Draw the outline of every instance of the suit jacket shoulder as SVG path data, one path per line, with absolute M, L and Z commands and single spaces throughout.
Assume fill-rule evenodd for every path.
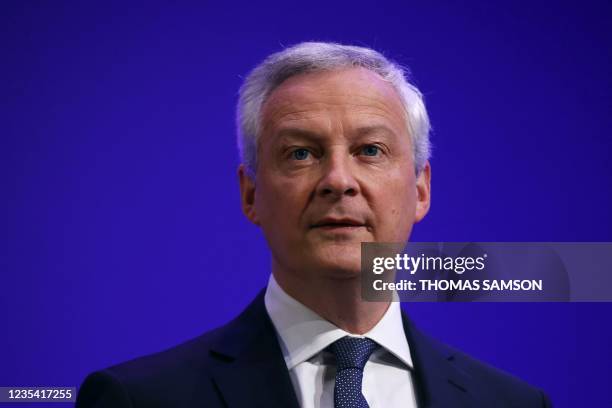
M 94 373 L 87 377 L 80 389 L 77 401 L 77 407 L 153 407 L 190 406 L 190 399 L 196 389 L 205 398 L 216 391 L 208 382 L 202 381 L 208 374 L 206 357 L 209 353 L 211 342 L 216 336 L 219 331 L 215 330 L 190 341 L 165 351 L 135 359 Z
M 551 407 L 550 402 L 544 392 L 520 379 L 512 375 L 468 355 L 431 337 L 417 329 L 409 320 L 406 314 L 403 314 L 405 331 L 411 348 L 411 353 L 415 364 L 416 388 L 420 406 L 435 407 L 505 407 L 509 408 L 538 407 Z
M 293 407 L 298 406 L 278 341 L 271 322 L 265 311 L 262 292 L 242 314 L 228 324 L 168 350 L 133 360 L 93 373 L 86 378 L 79 390 L 76 408 L 93 407 L 99 408 L 108 407 L 223 407 L 227 406 L 270 407 L 274 406 Z

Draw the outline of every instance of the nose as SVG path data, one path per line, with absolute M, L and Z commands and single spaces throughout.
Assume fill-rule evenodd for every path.
M 356 196 L 359 192 L 359 185 L 355 177 L 353 165 L 350 154 L 336 152 L 327 158 L 321 167 L 322 174 L 317 187 L 317 195 L 325 197 L 329 197 L 337 199 L 346 196 Z

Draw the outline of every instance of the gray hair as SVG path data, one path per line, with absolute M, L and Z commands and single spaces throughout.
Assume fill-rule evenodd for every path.
M 406 113 L 407 128 L 412 139 L 414 164 L 417 175 L 422 170 L 430 156 L 430 124 L 422 94 L 415 86 L 408 81 L 409 74 L 407 69 L 389 60 L 378 52 L 368 48 L 321 42 L 303 42 L 271 55 L 251 71 L 244 81 L 240 89 L 237 110 L 238 144 L 241 161 L 250 175 L 254 176 L 257 166 L 257 143 L 260 131 L 260 118 L 262 107 L 272 91 L 288 78 L 303 73 L 336 70 L 353 67 L 362 67 L 374 72 L 391 84 L 398 93 Z

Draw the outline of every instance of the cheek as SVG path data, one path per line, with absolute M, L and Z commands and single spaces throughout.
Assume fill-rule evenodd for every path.
M 296 183 L 284 180 L 274 180 L 273 182 L 266 180 L 259 183 L 255 193 L 255 207 L 261 223 L 263 230 L 273 230 L 282 229 L 285 225 L 296 224 L 299 220 L 300 211 L 304 204 L 301 192 Z
M 416 191 L 414 178 L 390 178 L 386 182 L 379 184 L 378 192 L 374 194 L 375 210 L 381 232 L 387 239 L 391 238 L 395 241 L 404 239 L 410 232 L 414 222 L 416 207 Z

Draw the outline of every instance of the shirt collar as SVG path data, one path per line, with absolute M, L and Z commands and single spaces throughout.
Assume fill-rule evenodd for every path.
M 313 311 L 290 296 L 279 285 L 271 273 L 264 298 L 266 309 L 278 334 L 286 364 L 289 370 L 314 356 L 337 340 L 345 336 L 354 336 L 321 317 Z M 360 337 L 370 338 L 396 357 L 411 369 L 413 365 L 409 347 L 404 331 L 399 301 L 393 301 L 381 319 L 371 330 Z

